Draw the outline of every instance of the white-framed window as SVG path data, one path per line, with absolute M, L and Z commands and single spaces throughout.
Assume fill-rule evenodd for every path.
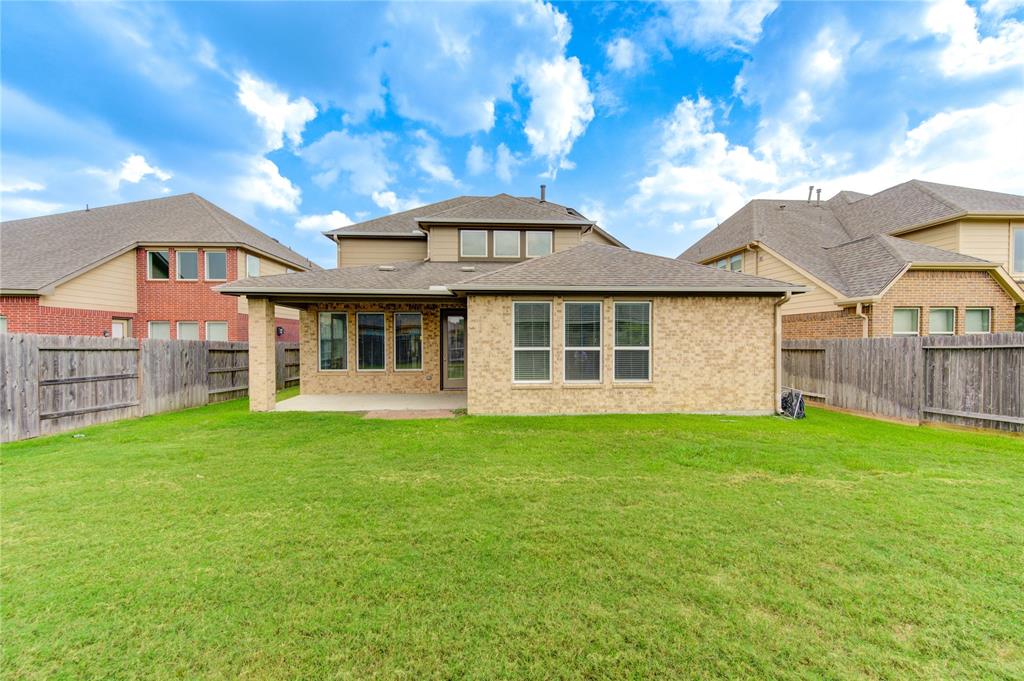
M 250 254 L 246 254 L 246 277 L 256 277 L 260 276 L 260 260 L 258 256 Z
M 167 250 L 147 250 L 147 279 L 152 280 L 168 280 L 170 276 L 169 253 Z
M 318 318 L 318 329 L 319 367 L 320 371 L 339 371 L 347 369 L 347 328 L 348 314 L 343 312 L 320 312 Z
M 943 307 L 929 309 L 929 335 L 953 335 L 955 332 L 956 309 L 951 307 Z
M 736 272 L 741 272 L 743 268 L 743 256 L 740 252 L 740 254 L 735 254 L 729 258 L 729 270 Z
M 206 280 L 217 281 L 227 281 L 227 255 L 226 251 L 204 251 L 205 262 L 204 273 Z
M 569 382 L 601 382 L 602 310 L 602 303 L 598 301 L 579 302 L 575 301 L 566 301 L 563 306 L 564 320 L 564 381 Z
M 417 312 L 402 312 L 394 314 L 394 359 L 396 371 L 420 371 L 423 367 L 422 344 L 422 314 Z
M 547 301 L 514 301 L 513 306 L 513 383 L 548 383 L 551 379 L 551 303 Z
M 650 323 L 651 303 L 647 301 L 624 301 L 614 303 L 614 380 L 619 381 L 650 381 Z
M 526 258 L 546 256 L 553 252 L 553 232 L 549 231 L 528 231 L 526 234 Z
M 179 321 L 177 324 L 177 340 L 200 340 L 199 335 L 199 323 L 195 321 Z
M 359 312 L 357 316 L 357 371 L 378 372 L 385 371 L 386 365 L 385 318 L 384 312 L 376 313 L 365 313 Z
M 8 333 L 8 320 L 6 316 L 0 315 L 0 333 Z
M 460 230 L 460 257 L 488 257 L 487 236 L 487 230 Z
M 206 340 L 211 341 L 228 341 L 228 323 L 225 321 L 207 321 L 205 324 Z
M 495 230 L 493 233 L 493 243 L 494 257 L 499 258 L 520 258 L 520 243 L 521 233 L 517 230 Z
M 1013 244 L 1012 265 L 1014 274 L 1024 274 L 1024 226 L 1015 226 L 1013 229 Z
M 717 260 L 714 266 L 717 269 L 726 269 L 728 265 L 727 259 L 724 258 Z
M 194 250 L 176 250 L 175 254 L 176 266 L 176 278 L 179 280 L 193 281 L 198 280 L 198 251 Z
M 150 321 L 148 324 L 148 338 L 153 339 L 171 339 L 171 329 L 170 322 L 166 321 Z
M 991 332 L 991 308 L 967 308 L 965 312 L 965 331 L 969 334 L 986 334 Z
M 919 316 L 920 312 L 919 308 L 894 308 L 893 313 L 893 335 L 899 335 L 914 336 L 919 335 Z

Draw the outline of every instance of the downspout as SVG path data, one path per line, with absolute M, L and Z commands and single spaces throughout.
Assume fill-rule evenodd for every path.
M 869 318 L 867 314 L 863 312 L 863 303 L 858 302 L 856 305 L 855 315 L 863 319 L 862 326 L 862 338 L 868 338 L 869 334 Z
M 775 323 L 775 392 L 774 401 L 776 414 L 782 414 L 781 403 L 782 375 L 782 321 L 781 306 L 790 301 L 792 297 L 792 291 L 786 291 L 783 297 L 774 303 Z

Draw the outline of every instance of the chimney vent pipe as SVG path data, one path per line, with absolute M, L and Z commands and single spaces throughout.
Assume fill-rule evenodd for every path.
M 810 185 L 808 194 L 807 203 L 810 204 L 812 197 L 814 189 L 814 185 Z
M 542 202 L 546 202 L 546 184 L 541 184 L 540 187 L 540 201 Z
M 817 188 L 816 191 L 817 198 L 816 199 L 816 205 L 820 207 L 820 202 L 821 188 Z

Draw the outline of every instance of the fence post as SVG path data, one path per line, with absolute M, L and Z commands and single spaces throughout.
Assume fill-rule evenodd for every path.
M 918 337 L 916 347 L 914 378 L 916 383 L 916 397 L 918 417 L 919 422 L 923 422 L 925 418 L 925 401 L 927 393 L 926 386 L 927 381 L 925 356 L 926 350 L 924 343 L 924 338 Z

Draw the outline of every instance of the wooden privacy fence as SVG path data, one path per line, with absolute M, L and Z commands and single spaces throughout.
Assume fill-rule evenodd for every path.
M 69 430 L 98 423 L 186 408 L 248 395 L 248 343 L 239 342 L 117 339 L 95 337 L 0 334 L 0 441 L 5 442 Z M 278 389 L 299 384 L 298 343 L 278 343 L 276 347 Z
M 1024 332 L 957 336 L 900 337 L 869 339 L 793 340 L 783 342 L 783 379 L 786 386 L 802 390 L 807 396 L 835 406 L 889 417 L 1024 432 Z

